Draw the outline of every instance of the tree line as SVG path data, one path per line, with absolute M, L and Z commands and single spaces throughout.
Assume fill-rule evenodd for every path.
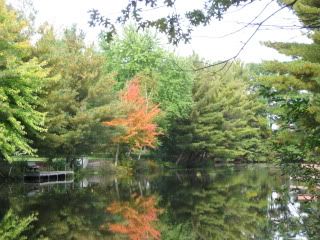
M 139 33 L 134 26 L 126 26 L 123 34 L 115 36 L 112 41 L 102 36 L 99 47 L 85 44 L 85 34 L 73 26 L 64 30 L 63 34 L 57 34 L 50 24 L 45 24 L 37 30 L 38 41 L 32 42 L 34 33 L 26 30 L 31 27 L 31 22 L 20 13 L 5 4 L 5 0 L 0 0 L 0 153 L 2 159 L 12 162 L 20 155 L 36 155 L 51 158 L 63 156 L 72 163 L 76 157 L 95 153 L 112 154 L 118 162 L 119 156 L 150 154 L 162 155 L 165 159 L 189 166 L 202 162 L 222 161 L 265 161 L 278 160 L 282 162 L 303 161 L 317 162 L 319 154 L 319 127 L 320 35 L 317 27 L 309 32 L 310 44 L 267 42 L 263 44 L 293 58 L 289 62 L 268 61 L 258 64 L 245 65 L 240 62 L 230 62 L 223 68 L 217 66 L 199 71 L 192 71 L 206 66 L 208 62 L 195 54 L 189 57 L 182 57 L 162 48 L 157 36 L 150 29 Z M 291 8 L 306 27 L 316 26 L 320 18 L 313 18 L 320 10 L 317 1 L 300 0 Z

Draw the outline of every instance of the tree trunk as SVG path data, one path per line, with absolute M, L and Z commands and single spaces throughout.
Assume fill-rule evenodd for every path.
M 117 144 L 117 148 L 116 152 L 115 161 L 114 165 L 117 166 L 118 162 L 119 153 L 120 145 L 121 144 Z
M 139 180 L 138 184 L 140 192 L 140 194 L 143 198 L 143 192 L 142 187 L 140 182 Z
M 180 160 L 181 160 L 184 153 L 185 152 L 181 152 L 178 158 L 175 163 L 177 166 L 179 164 Z
M 119 200 L 120 198 L 120 196 L 119 191 L 117 178 L 114 178 L 115 186 L 117 197 Z
M 10 177 L 13 166 L 10 166 L 10 168 L 8 176 Z
M 138 156 L 138 160 L 140 160 L 143 149 L 141 148 Z

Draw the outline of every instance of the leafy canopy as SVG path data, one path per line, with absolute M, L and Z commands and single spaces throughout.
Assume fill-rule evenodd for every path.
M 89 23 L 91 26 L 100 25 L 104 26 L 107 32 L 106 37 L 109 42 L 112 39 L 116 32 L 115 23 L 125 24 L 130 19 L 136 22 L 138 27 L 144 29 L 151 27 L 155 27 L 160 32 L 166 34 L 170 43 L 177 44 L 182 41 L 186 43 L 190 41 L 192 32 L 195 27 L 208 25 L 212 19 L 221 19 L 224 13 L 232 6 L 247 2 L 251 2 L 254 0 L 206 0 L 202 2 L 202 6 L 197 9 L 192 9 L 188 10 L 183 13 L 178 13 L 176 10 L 176 0 L 147 0 L 141 1 L 133 0 L 129 0 L 127 5 L 123 9 L 120 16 L 115 20 L 114 20 L 102 15 L 99 10 L 95 9 L 90 10 L 90 19 Z M 147 18 L 143 13 L 145 8 L 157 9 L 158 8 L 166 8 L 166 14 L 155 19 L 153 18 Z
M 173 119 L 180 118 L 187 115 L 191 109 L 192 99 L 192 92 L 193 76 L 191 72 L 181 71 L 181 69 L 191 69 L 191 61 L 177 56 L 161 48 L 157 36 L 147 31 L 139 34 L 134 26 L 125 27 L 123 36 L 118 36 L 110 43 L 102 41 L 103 55 L 106 60 L 104 64 L 104 71 L 107 73 L 112 73 L 116 74 L 115 78 L 116 82 L 116 89 L 119 90 L 125 86 L 126 82 L 137 76 L 141 76 L 141 87 L 144 93 L 154 102 L 158 104 L 161 109 L 165 114 L 165 121 L 169 122 Z M 161 128 L 166 128 L 165 123 Z
M 28 36 L 24 31 L 28 23 L 19 17 L 16 12 L 8 8 L 5 4 L 4 0 L 0 0 L 0 5 L 0 97 L 0 155 L 9 161 L 13 160 L 12 156 L 18 154 L 34 154 L 35 150 L 30 145 L 30 137 L 40 132 L 45 132 L 44 121 L 44 113 L 37 110 L 42 101 L 38 98 L 41 92 L 41 87 L 47 76 L 47 72 L 43 68 L 43 64 L 40 64 L 37 58 L 33 58 L 31 54 L 31 47 Z

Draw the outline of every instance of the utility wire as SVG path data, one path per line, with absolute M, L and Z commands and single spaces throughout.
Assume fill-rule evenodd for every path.
M 294 1 L 290 3 L 283 6 L 268 16 L 259 23 L 258 23 L 256 28 L 253 32 L 234 56 L 231 57 L 222 61 L 217 62 L 217 63 L 206 65 L 206 66 L 194 69 L 192 70 L 194 71 L 198 71 L 202 70 L 219 65 L 228 63 L 229 61 L 234 60 L 236 59 L 248 44 L 255 35 L 258 32 L 262 25 L 272 17 L 284 9 L 292 6 L 298 1 L 296 0 L 294 0 Z
M 307 29 L 311 27 L 308 27 L 300 25 L 295 24 L 289 25 L 282 25 L 268 24 L 264 24 L 266 25 L 262 25 L 265 27 L 282 29 L 287 29 L 291 30 L 300 29 Z M 260 24 L 258 23 L 249 23 L 246 25 L 251 26 L 256 26 Z M 241 22 L 237 22 L 240 24 L 241 24 Z
M 265 5 L 263 9 L 259 12 L 259 14 L 254 17 L 251 21 L 244 26 L 232 32 L 216 37 L 214 38 L 219 39 L 224 38 L 237 33 L 241 31 L 249 26 L 254 23 L 254 21 L 260 17 L 268 7 L 274 0 L 272 0 L 267 4 Z

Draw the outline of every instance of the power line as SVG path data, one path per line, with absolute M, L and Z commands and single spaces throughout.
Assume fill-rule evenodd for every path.
M 268 7 L 274 0 L 272 0 L 267 4 L 265 5 L 263 9 L 259 12 L 259 14 L 254 17 L 251 21 L 244 26 L 232 32 L 216 37 L 216 39 L 224 38 L 231 35 L 235 34 L 241 31 L 249 26 L 254 23 L 254 21 L 260 17 Z
M 222 61 L 216 62 L 218 63 L 210 64 L 193 70 L 196 71 L 204 70 L 204 69 L 216 66 L 223 64 L 225 64 L 232 60 L 235 60 L 240 54 L 248 44 L 255 35 L 259 30 L 263 24 L 279 12 L 286 8 L 294 5 L 297 1 L 298 0 L 294 0 L 294 1 L 290 3 L 283 6 L 269 15 L 263 20 L 259 23 L 258 23 L 256 28 L 246 41 L 244 43 L 237 53 L 233 56 L 229 58 Z
M 306 27 L 301 25 L 294 24 L 290 25 L 283 25 L 269 24 L 265 24 L 262 26 L 266 27 L 282 29 L 296 30 L 297 29 L 307 29 L 310 27 Z M 260 23 L 248 23 L 248 25 L 252 26 L 256 26 Z M 240 23 L 241 25 L 241 22 L 237 22 Z

